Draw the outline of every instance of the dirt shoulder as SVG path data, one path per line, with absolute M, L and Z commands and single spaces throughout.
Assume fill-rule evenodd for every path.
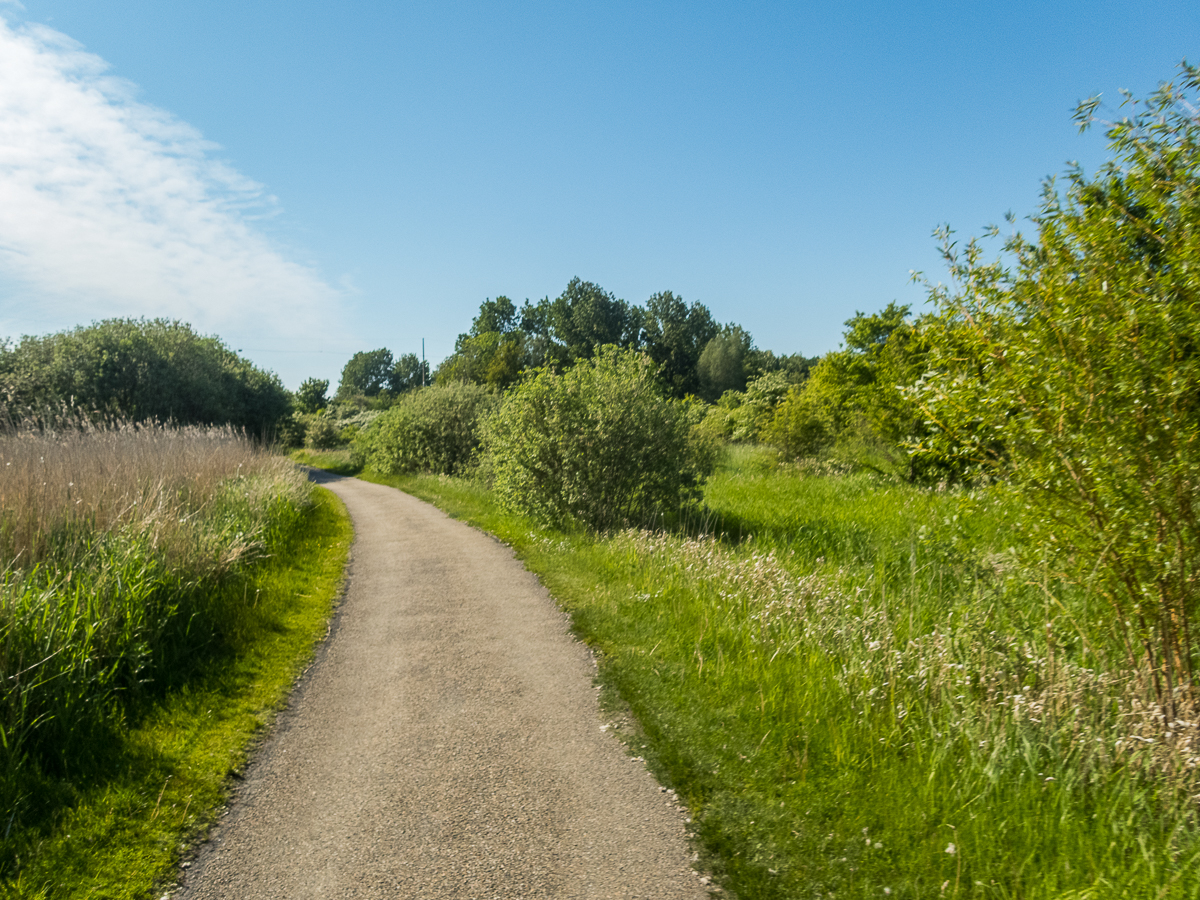
M 616 739 L 602 731 L 590 655 L 569 633 L 567 620 L 538 581 L 497 541 L 392 488 L 322 473 L 318 479 L 346 502 L 356 528 L 347 593 L 329 640 L 246 775 L 237 799 L 189 870 L 177 898 L 471 898 L 701 898 L 707 896 L 690 865 L 683 819 L 641 764 L 630 759 Z

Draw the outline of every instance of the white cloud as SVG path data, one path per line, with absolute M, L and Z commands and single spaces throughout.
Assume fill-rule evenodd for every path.
M 132 85 L 109 74 L 107 64 L 68 37 L 41 25 L 12 26 L 0 15 L 0 274 L 12 288 L 0 295 L 0 335 L 50 330 L 109 316 L 167 316 L 192 322 L 198 329 L 276 343 L 308 334 L 340 306 L 342 292 L 326 284 L 312 268 L 293 261 L 253 226 L 254 217 L 271 204 L 262 187 L 211 157 L 215 148 L 193 128 L 164 111 L 138 101 Z

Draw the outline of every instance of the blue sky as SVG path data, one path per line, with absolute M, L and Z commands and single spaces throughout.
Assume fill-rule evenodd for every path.
M 167 4 L 145 0 L 0 0 L 0 335 L 46 332 L 115 315 L 166 315 L 218 335 L 294 387 L 308 375 L 335 380 L 351 352 L 382 347 L 443 358 L 486 297 L 554 297 L 577 275 L 635 303 L 668 289 L 748 328 L 761 348 L 814 355 L 838 346 L 845 318 L 895 301 L 923 303 L 909 270 L 942 275 L 931 230 L 944 221 L 968 236 L 1011 210 L 1022 218 L 1035 210 L 1042 180 L 1077 159 L 1090 170 L 1107 156 L 1100 132 L 1079 136 L 1069 117 L 1075 104 L 1095 92 L 1116 103 L 1120 87 L 1144 96 L 1185 57 L 1200 60 L 1200 4 L 1183 2 L 819 4 L 274 2 Z

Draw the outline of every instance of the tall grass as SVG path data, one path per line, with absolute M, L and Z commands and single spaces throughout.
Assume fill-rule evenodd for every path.
M 224 577 L 265 552 L 293 528 L 310 496 L 307 482 L 290 462 L 272 456 L 230 429 L 121 425 L 60 431 L 10 430 L 0 435 L 0 798 L 12 821 L 38 773 L 59 776 L 90 769 L 103 754 L 104 739 L 125 723 L 132 701 L 184 677 L 198 654 L 238 625 L 237 605 L 254 603 L 254 597 L 234 598 L 215 588 Z
M 1036 897 L 1084 895 L 1135 897 L 1196 896 L 1200 889 L 1200 851 L 1195 818 L 1200 743 L 1197 722 L 1171 719 L 1157 706 L 1149 671 L 1129 671 L 1125 653 L 1083 593 L 1016 567 L 1007 548 L 1018 513 L 998 498 L 938 495 L 863 476 L 821 477 L 793 469 L 763 470 L 744 458 L 713 481 L 707 494 L 718 524 L 736 523 L 741 541 L 626 532 L 607 544 L 607 566 L 626 577 L 634 592 L 617 609 L 657 635 L 655 658 L 675 664 L 688 706 L 721 711 L 683 737 L 680 775 L 692 783 L 717 840 L 741 845 L 729 863 L 742 882 L 790 885 L 773 896 L 815 890 L 850 895 Z M 746 793 L 775 795 L 781 813 L 764 829 L 762 811 L 736 814 Z M 743 786 L 706 788 L 708 771 L 736 770 Z

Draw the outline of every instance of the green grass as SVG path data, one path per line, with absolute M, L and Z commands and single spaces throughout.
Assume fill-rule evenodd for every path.
M 225 796 L 229 777 L 239 771 L 250 743 L 270 720 L 322 638 L 341 584 L 352 531 L 345 510 L 332 494 L 318 488 L 315 503 L 294 532 L 275 546 L 273 556 L 220 585 L 220 592 L 238 612 L 225 620 L 223 641 L 165 694 L 134 705 L 128 712 L 128 726 L 109 734 L 109 742 L 85 770 L 45 776 L 26 787 L 24 811 L 4 841 L 5 872 L 0 880 L 0 898 L 142 898 L 154 896 L 172 878 L 184 848 L 205 830 Z
M 289 457 L 294 461 L 303 465 L 307 465 L 344 475 L 356 475 L 360 468 L 352 462 L 350 449 L 319 450 L 307 449 L 300 449 L 292 452 Z
M 708 484 L 705 524 L 725 536 L 718 540 L 633 532 L 606 538 L 549 530 L 499 508 L 479 484 L 443 477 L 367 477 L 419 496 L 507 541 L 568 611 L 578 634 L 600 653 L 602 680 L 641 724 L 631 741 L 663 781 L 677 788 L 692 809 L 699 842 L 720 882 L 743 899 L 800 897 L 1177 898 L 1200 896 L 1200 849 L 1194 812 L 1196 726 L 1178 726 L 1175 743 L 1164 743 L 1143 682 L 1123 669 L 1089 600 L 1038 572 L 1020 572 L 1007 551 L 1018 516 L 1000 497 L 925 492 L 865 475 L 830 476 L 776 465 L 769 453 L 739 448 Z

